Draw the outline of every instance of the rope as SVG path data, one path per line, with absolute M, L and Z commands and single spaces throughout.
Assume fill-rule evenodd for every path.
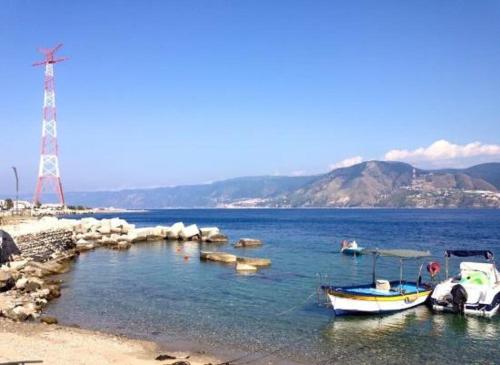
M 239 363 L 239 365 L 248 364 L 262 359 L 273 355 L 287 347 L 289 345 L 285 345 L 270 353 L 264 354 L 254 359 L 251 359 L 244 362 Z M 276 314 L 276 316 L 280 316 L 284 314 L 289 313 L 307 303 L 313 296 L 317 294 L 315 290 L 314 292 L 309 295 L 304 301 L 297 305 L 290 308 L 285 311 Z M 233 359 L 216 364 L 214 365 L 230 365 L 235 364 L 244 359 L 255 354 L 253 353 L 246 353 L 248 354 Z
M 287 313 L 291 312 L 299 307 L 303 306 L 305 304 L 315 295 L 317 295 L 317 292 L 315 291 L 305 299 L 306 300 L 297 305 L 292 307 L 285 311 L 281 312 L 277 314 L 276 315 L 276 316 L 280 316 Z

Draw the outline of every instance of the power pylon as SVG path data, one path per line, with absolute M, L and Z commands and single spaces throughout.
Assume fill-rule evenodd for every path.
M 34 198 L 34 203 L 41 203 L 41 197 L 44 192 L 54 192 L 58 198 L 60 204 L 64 207 L 65 203 L 60 174 L 59 166 L 57 133 L 56 110 L 54 74 L 54 64 L 65 60 L 68 58 L 54 58 L 54 54 L 63 46 L 60 44 L 51 49 L 40 48 L 39 51 L 45 55 L 45 60 L 33 64 L 33 66 L 38 66 L 45 65 L 44 90 L 43 115 L 42 128 L 41 151 L 38 176 Z

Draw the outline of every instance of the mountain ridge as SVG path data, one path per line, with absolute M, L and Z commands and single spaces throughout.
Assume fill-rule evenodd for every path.
M 472 166 L 464 169 L 444 169 L 428 170 L 416 168 L 407 163 L 394 161 L 372 161 L 363 162 L 349 167 L 338 168 L 323 174 L 304 176 L 260 176 L 238 177 L 206 184 L 140 189 L 127 189 L 116 191 L 78 192 L 66 193 L 68 204 L 96 206 L 113 206 L 123 208 L 215 208 L 220 207 L 233 208 L 256 207 L 294 208 L 303 207 L 395 207 L 399 208 L 412 207 L 428 208 L 441 207 L 447 208 L 472 207 L 478 208 L 483 207 L 500 208 L 500 163 L 489 163 Z

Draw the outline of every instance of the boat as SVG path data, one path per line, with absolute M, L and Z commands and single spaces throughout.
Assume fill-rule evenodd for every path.
M 341 243 L 341 247 L 340 252 L 344 254 L 349 255 L 355 256 L 363 254 L 364 247 L 359 247 L 356 241 L 354 239 L 353 241 L 343 240 Z
M 417 259 L 431 256 L 429 252 L 399 249 L 392 250 L 372 249 L 365 249 L 363 254 L 371 254 L 373 257 L 373 262 L 372 283 L 364 285 L 339 287 L 331 286 L 323 286 L 321 287 L 327 296 L 336 315 L 349 314 L 364 314 L 387 313 L 399 311 L 414 307 L 424 303 L 427 299 L 432 291 L 432 286 L 422 283 L 421 277 L 423 264 L 419 268 L 417 283 L 403 280 L 403 261 L 410 259 Z M 400 263 L 400 276 L 399 280 L 390 281 L 382 279 L 377 279 L 376 272 L 376 265 L 378 257 L 390 257 L 399 259 Z
M 441 311 L 489 317 L 491 317 L 498 313 L 500 309 L 500 274 L 495 265 L 494 256 L 492 252 L 488 250 L 445 250 L 446 274 L 446 279 L 435 287 L 430 299 L 430 304 L 435 311 Z M 482 256 L 488 262 L 460 262 L 460 271 L 457 276 L 449 277 L 448 272 L 448 261 L 451 256 L 460 257 L 465 257 Z

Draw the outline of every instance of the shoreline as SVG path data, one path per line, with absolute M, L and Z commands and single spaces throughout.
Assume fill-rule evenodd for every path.
M 138 336 L 131 333 L 124 334 L 99 328 L 81 328 L 78 324 L 58 323 L 56 318 L 47 316 L 46 306 L 54 299 L 62 295 L 60 275 L 74 269 L 75 259 L 81 254 L 85 255 L 96 248 L 127 249 L 137 242 L 155 240 L 174 240 L 181 243 L 187 238 L 210 242 L 217 239 L 227 243 L 228 239 L 215 227 L 197 229 L 197 225 L 185 226 L 180 222 L 171 227 L 163 226 L 138 228 L 119 218 L 107 219 L 83 218 L 79 220 L 53 218 L 34 219 L 8 226 L 0 225 L 0 229 L 4 229 L 10 241 L 23 256 L 15 255 L 0 268 L 7 277 L 6 285 L 7 291 L 0 293 L 0 361 L 29 361 L 39 360 L 51 364 L 112 364 L 121 363 L 133 365 L 152 364 L 161 364 L 196 365 L 226 364 L 235 361 L 227 359 L 244 359 L 255 364 L 269 364 L 282 365 L 295 363 L 268 354 L 248 352 L 238 348 L 221 345 L 216 347 L 189 339 L 173 339 L 164 341 Z M 168 354 L 178 359 L 166 358 L 167 363 L 154 360 L 161 354 Z M 47 318 L 54 322 L 50 324 L 42 323 Z M 188 364 L 181 362 L 189 356 Z
M 15 322 L 0 317 L 0 361 L 15 361 L 40 360 L 47 364 L 62 364 L 103 365 L 120 363 L 133 365 L 162 364 L 166 363 L 155 360 L 158 355 L 167 354 L 176 358 L 165 360 L 169 364 L 178 361 L 187 360 L 192 365 L 216 364 L 221 361 L 214 356 L 203 351 L 173 351 L 168 345 L 164 348 L 155 342 L 141 339 L 133 339 L 126 336 L 62 325 L 48 325 L 36 322 Z

